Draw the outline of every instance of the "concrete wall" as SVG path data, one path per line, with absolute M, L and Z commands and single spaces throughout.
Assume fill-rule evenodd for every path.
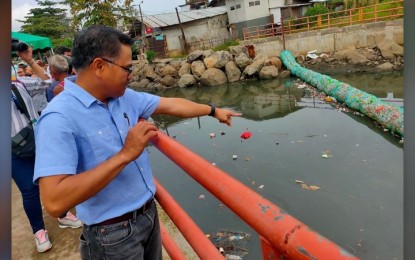
M 344 27 L 324 29 L 285 35 L 285 43 L 286 49 L 290 51 L 295 55 L 299 53 L 314 50 L 321 52 L 330 52 L 342 50 L 350 46 L 355 46 L 356 48 L 365 47 L 374 47 L 380 42 L 386 39 L 394 40 L 398 44 L 403 45 L 404 41 L 403 32 L 403 19 L 396 19 L 398 20 L 371 23 Z M 241 45 L 254 44 L 256 53 L 260 53 L 268 56 L 277 55 L 283 50 L 283 45 L 282 36 L 277 36 L 264 39 L 241 41 Z
M 269 9 L 268 0 L 227 0 L 226 3 L 227 11 L 229 19 L 229 24 L 236 24 L 244 21 L 253 20 L 268 16 L 270 15 Z
M 183 24 L 183 28 L 187 43 L 189 42 L 197 40 L 218 39 L 229 39 L 229 32 L 226 27 L 228 20 L 227 14 L 224 14 L 213 17 L 186 23 Z M 182 34 L 179 25 L 172 26 L 163 28 L 163 32 L 166 36 L 167 45 L 168 51 L 182 51 L 182 50 L 179 38 Z

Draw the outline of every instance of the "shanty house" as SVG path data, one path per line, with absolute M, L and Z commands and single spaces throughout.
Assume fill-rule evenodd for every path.
M 226 6 L 229 18 L 230 27 L 232 31 L 237 31 L 240 38 L 242 37 L 242 32 L 243 28 L 263 25 L 273 23 L 280 24 L 281 18 L 287 19 L 295 17 L 299 17 L 303 15 L 307 6 L 311 5 L 308 0 L 226 0 Z
M 177 52 L 181 53 L 185 50 L 186 46 L 184 45 L 183 34 L 188 46 L 192 47 L 197 43 L 203 41 L 213 41 L 211 40 L 223 41 L 229 38 L 229 32 L 227 27 L 228 23 L 228 17 L 226 7 L 222 6 L 223 7 L 216 7 L 194 10 L 183 11 L 179 12 L 180 23 L 176 12 L 152 15 L 147 15 L 143 17 L 145 28 L 147 38 L 152 38 L 147 40 L 150 44 L 156 40 L 164 40 L 166 48 L 168 53 Z

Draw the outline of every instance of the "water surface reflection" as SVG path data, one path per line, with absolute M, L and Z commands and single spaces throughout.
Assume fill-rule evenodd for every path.
M 232 128 L 221 125 L 214 118 L 206 117 L 185 120 L 166 116 L 153 118 L 168 127 L 169 132 L 176 140 L 251 188 L 318 232 L 363 259 L 403 259 L 403 237 L 403 152 L 397 138 L 377 127 L 368 118 L 338 111 L 331 106 L 311 98 L 305 90 L 291 87 L 293 79 L 261 82 L 249 82 L 209 88 L 173 89 L 157 93 L 163 96 L 182 97 L 207 104 L 213 102 L 222 107 L 229 107 L 243 113 L 242 118 L 234 118 Z M 213 233 L 224 229 L 251 233 L 252 237 L 246 246 L 249 252 L 243 259 L 261 259 L 260 245 L 255 232 L 188 176 L 153 147 L 149 147 L 154 176 L 159 180 L 199 225 L 205 233 Z M 398 98 L 404 86 L 393 85 L 400 79 L 383 77 L 382 81 L 390 80 L 386 91 L 378 93 L 394 93 Z M 303 189 L 294 180 L 321 187 L 316 192 Z M 238 136 L 248 128 L 254 136 L 242 141 Z M 322 158 L 323 152 L 332 155 L 326 159 Z M 216 138 L 208 137 L 211 132 L 217 133 Z M 234 154 L 238 155 L 238 160 L 231 160 Z M 369 92 L 376 95 L 374 87 Z M 219 131 L 225 131 L 225 135 L 219 135 Z M 200 200 L 201 194 L 206 195 Z

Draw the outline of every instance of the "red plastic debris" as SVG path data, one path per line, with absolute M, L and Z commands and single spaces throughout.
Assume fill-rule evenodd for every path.
M 250 132 L 243 132 L 240 137 L 244 139 L 247 139 L 251 137 L 252 135 L 252 133 Z

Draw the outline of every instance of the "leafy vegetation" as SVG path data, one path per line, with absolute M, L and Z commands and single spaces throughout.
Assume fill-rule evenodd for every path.
M 62 3 L 68 5 L 70 8 L 71 15 L 73 16 L 72 27 L 75 31 L 91 25 L 104 25 L 112 27 L 116 27 L 118 18 L 131 17 L 132 7 L 131 5 L 133 0 L 93 0 L 95 1 L 87 0 L 63 0 Z
M 25 16 L 25 20 L 17 20 L 23 23 L 21 28 L 21 32 L 41 36 L 48 37 L 51 39 L 53 46 L 62 45 L 69 47 L 72 45 L 72 39 L 74 35 L 74 31 L 69 28 L 70 21 L 66 15 L 66 9 L 58 8 L 54 6 L 58 3 L 47 0 L 43 1 L 39 0 L 35 0 L 40 7 L 34 8 L 29 10 L 29 14 Z
M 146 57 L 149 63 L 152 63 L 155 58 L 156 54 L 157 53 L 153 50 L 148 50 L 144 53 L 146 53 Z
M 214 51 L 218 51 L 225 50 L 229 51 L 229 47 L 231 46 L 235 46 L 239 45 L 239 40 L 229 40 L 222 44 L 213 48 Z

